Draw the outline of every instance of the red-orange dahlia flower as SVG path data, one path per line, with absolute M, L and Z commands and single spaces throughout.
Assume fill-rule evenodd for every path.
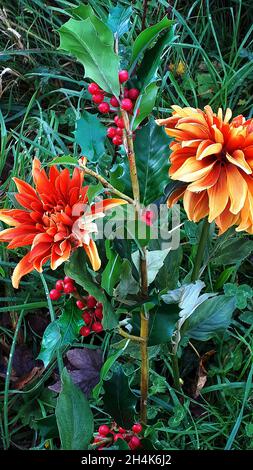
M 169 207 L 183 197 L 183 202 L 188 218 L 196 222 L 208 215 L 209 222 L 215 221 L 219 228 L 220 234 L 226 231 L 230 226 L 237 225 L 237 231 L 245 230 L 253 234 L 253 179 L 252 175 L 253 165 L 253 119 L 246 120 L 241 114 L 230 121 L 232 116 L 231 110 L 227 108 L 224 118 L 221 108 L 216 115 L 208 105 L 203 110 L 187 107 L 172 106 L 173 111 L 172 117 L 156 121 L 159 125 L 163 125 L 167 134 L 175 139 L 170 145 L 172 152 L 170 156 L 171 166 L 169 172 L 171 179 L 181 181 L 185 183 L 170 196 L 168 202 Z
M 0 232 L 0 241 L 9 243 L 7 247 L 11 249 L 26 246 L 31 246 L 30 251 L 25 255 L 14 269 L 12 281 L 14 287 L 18 288 L 20 280 L 24 275 L 34 270 L 41 272 L 44 263 L 51 259 L 51 268 L 55 269 L 70 257 L 72 251 L 78 247 L 83 246 L 94 270 L 98 270 L 101 264 L 96 245 L 90 234 L 97 231 L 97 226 L 93 221 L 98 218 L 104 216 L 104 211 L 127 202 L 121 199 L 106 199 L 96 203 L 89 208 L 87 194 L 88 186 L 83 186 L 84 174 L 76 167 L 71 178 L 68 168 L 60 172 L 54 165 L 50 168 L 48 177 L 38 159 L 33 160 L 33 177 L 35 188 L 18 178 L 14 178 L 18 191 L 15 197 L 17 201 L 25 209 L 0 210 L 0 220 L 14 227 Z

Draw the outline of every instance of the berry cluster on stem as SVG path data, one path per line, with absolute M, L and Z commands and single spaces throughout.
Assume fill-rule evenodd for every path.
M 131 431 L 119 426 L 115 423 L 110 426 L 104 424 L 99 427 L 98 432 L 94 437 L 93 444 L 96 444 L 98 450 L 101 450 L 112 445 L 113 442 L 117 442 L 120 439 L 124 440 L 128 445 L 131 450 L 135 450 L 136 449 L 141 448 L 141 440 L 139 436 L 143 429 L 141 423 L 136 423 L 132 426 Z

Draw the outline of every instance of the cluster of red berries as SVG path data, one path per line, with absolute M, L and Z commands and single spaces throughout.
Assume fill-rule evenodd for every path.
M 64 294 L 71 294 L 77 291 L 74 280 L 67 276 L 65 276 L 63 280 L 57 280 L 55 286 L 55 288 L 50 291 L 49 295 L 51 300 L 57 300 Z
M 111 108 L 120 108 L 130 113 L 131 113 L 134 107 L 134 103 L 139 95 L 139 91 L 137 88 L 125 89 L 123 91 L 123 98 L 119 101 L 117 97 L 113 96 L 110 99 L 109 103 L 104 100 L 105 96 L 105 92 L 94 82 L 88 86 L 88 90 L 92 97 L 92 101 L 98 105 L 98 110 L 102 113 L 107 113 L 112 112 L 113 114 L 116 110 Z M 114 120 L 116 127 L 112 126 L 108 128 L 107 132 L 107 136 L 111 139 L 113 144 L 117 146 L 122 144 L 123 140 L 123 136 L 124 122 L 122 117 L 115 115 Z M 119 73 L 119 82 L 122 84 L 126 82 L 129 78 L 128 70 L 121 70 Z
M 117 442 L 117 440 L 121 439 L 127 442 L 130 449 L 133 450 L 137 449 L 141 447 L 141 439 L 136 435 L 141 433 L 143 429 L 141 423 L 136 423 L 132 426 L 131 430 L 127 430 L 121 427 L 118 427 L 115 423 L 110 427 L 104 424 L 99 427 L 98 432 L 94 438 L 93 444 L 98 444 L 99 442 L 98 450 L 101 450 L 106 447 L 110 447 L 113 442 Z
M 76 300 L 76 304 L 79 309 L 83 311 L 82 315 L 85 325 L 80 328 L 80 334 L 85 337 L 89 335 L 92 332 L 99 333 L 103 331 L 103 327 L 101 322 L 103 318 L 103 305 L 96 300 L 93 296 L 90 295 L 82 300 Z

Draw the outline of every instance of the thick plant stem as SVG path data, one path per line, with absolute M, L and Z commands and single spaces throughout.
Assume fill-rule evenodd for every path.
M 180 377 L 178 361 L 178 358 L 176 353 L 172 353 L 171 357 L 172 363 L 173 376 L 174 386 L 177 391 L 179 391 L 181 390 Z
M 125 136 L 125 141 L 124 143 L 126 148 L 129 164 L 130 171 L 130 175 L 132 187 L 134 199 L 137 207 L 137 212 L 140 201 L 140 192 L 137 171 L 135 156 L 133 143 L 132 132 L 130 129 L 130 124 L 128 115 L 126 111 L 122 110 L 121 109 L 122 116 L 124 121 L 126 137 Z
M 141 413 L 140 415 L 142 423 L 146 424 L 147 420 L 147 403 L 148 395 L 149 373 L 149 366 L 148 349 L 147 344 L 148 346 L 148 334 L 149 320 L 148 313 L 145 313 L 145 311 L 141 311 L 141 327 L 140 336 L 143 341 L 140 346 L 141 352 L 141 401 L 140 405 L 141 409 Z
M 203 259 L 204 251 L 205 251 L 206 243 L 209 233 L 209 229 L 210 225 L 207 219 L 204 219 L 201 233 L 200 240 L 198 246 L 196 257 L 194 262 L 194 266 L 191 278 L 191 281 L 194 282 L 198 279 Z

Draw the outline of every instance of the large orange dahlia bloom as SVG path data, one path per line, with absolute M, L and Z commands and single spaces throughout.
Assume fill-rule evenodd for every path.
M 237 231 L 245 230 L 253 234 L 253 119 L 246 120 L 241 114 L 231 120 L 232 116 L 231 110 L 227 109 L 224 116 L 221 108 L 216 115 L 208 105 L 203 110 L 188 107 L 184 108 L 172 105 L 173 111 L 172 117 L 156 121 L 159 125 L 163 125 L 167 134 L 174 138 L 170 146 L 172 151 L 170 156 L 171 166 L 169 172 L 171 179 L 183 182 L 181 187 L 169 197 L 168 203 L 169 207 L 182 198 L 188 218 L 196 222 L 208 215 L 209 222 L 215 221 L 219 228 L 220 234 L 226 231 L 230 226 L 237 225 Z
M 41 272 L 44 263 L 51 259 L 51 269 L 55 269 L 70 257 L 72 251 L 78 247 L 83 246 L 94 270 L 98 270 L 101 264 L 96 245 L 91 237 L 92 233 L 97 232 L 97 226 L 94 220 L 104 216 L 104 211 L 127 202 L 121 199 L 106 199 L 96 203 L 89 208 L 87 194 L 88 186 L 83 186 L 84 175 L 80 169 L 75 168 L 71 177 L 68 168 L 60 172 L 55 165 L 49 169 L 49 176 L 41 166 L 39 160 L 33 159 L 33 177 L 35 188 L 18 178 L 14 178 L 18 191 L 15 197 L 17 201 L 25 209 L 0 210 L 0 220 L 13 227 L 0 232 L 0 241 L 9 243 L 7 247 L 11 249 L 26 246 L 31 247 L 28 253 L 23 257 L 14 270 L 12 278 L 13 287 L 18 288 L 20 280 L 24 275 L 34 270 Z

